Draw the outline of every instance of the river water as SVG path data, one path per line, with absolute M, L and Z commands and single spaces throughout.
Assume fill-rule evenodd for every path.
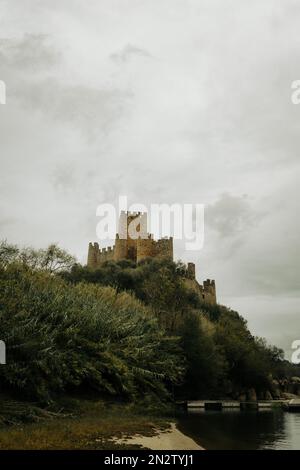
M 223 449 L 244 450 L 272 449 L 279 450 L 300 450 L 300 413 L 287 412 L 280 409 L 259 411 L 243 411 L 231 409 L 233 410 L 215 411 L 192 410 L 180 419 L 178 428 L 183 432 L 191 437 L 203 447 L 209 450 Z

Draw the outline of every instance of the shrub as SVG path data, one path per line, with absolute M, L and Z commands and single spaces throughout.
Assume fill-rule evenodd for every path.
M 0 379 L 2 384 L 31 398 L 49 402 L 55 394 L 67 389 L 82 387 L 115 396 L 130 398 L 148 391 L 163 396 L 167 395 L 166 383 L 179 381 L 183 371 L 177 358 L 180 353 L 177 338 L 166 336 L 151 312 L 137 300 L 125 293 L 118 294 L 113 288 L 81 283 L 74 285 L 67 283 L 60 278 L 47 272 L 34 270 L 15 262 L 0 269 L 0 336 L 7 344 L 7 365 L 0 368 Z

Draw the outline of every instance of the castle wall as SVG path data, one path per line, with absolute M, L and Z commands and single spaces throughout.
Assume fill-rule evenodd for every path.
M 100 267 L 104 262 L 112 260 L 117 261 L 124 259 L 130 259 L 137 263 L 146 258 L 157 257 L 173 260 L 173 237 L 165 238 L 155 241 L 151 235 L 147 233 L 147 213 L 130 213 L 122 211 L 120 216 L 119 225 L 119 233 L 116 235 L 115 246 L 106 248 L 100 249 L 98 243 L 89 243 L 87 266 L 92 269 Z M 215 281 L 208 279 L 204 281 L 202 285 L 197 282 L 195 274 L 195 263 L 188 263 L 186 277 L 184 280 L 189 287 L 197 292 L 203 301 L 213 304 L 216 304 L 216 294 Z M 129 225 L 134 222 L 134 227 L 139 233 L 139 238 L 134 238 L 130 237 Z
M 104 248 L 98 251 L 97 258 L 97 266 L 100 266 L 103 262 L 108 261 L 110 261 L 114 259 L 114 247 L 107 247 L 109 248 Z
M 137 239 L 137 257 L 136 261 L 138 262 L 148 257 L 168 258 L 173 260 L 173 238 L 163 239 L 157 241 L 153 240 L 152 236 L 150 234 L 147 239 Z
M 137 254 L 136 261 L 139 262 L 144 259 L 150 257 L 154 257 L 155 255 L 154 242 L 151 236 L 150 236 L 146 239 L 139 238 L 137 241 Z
M 173 238 L 171 237 L 169 238 L 164 238 L 154 242 L 155 244 L 154 248 L 155 256 L 162 258 L 168 258 L 173 260 Z
M 87 266 L 91 268 L 91 269 L 95 269 L 99 267 L 103 263 L 106 261 L 113 260 L 114 258 L 114 251 L 115 253 L 114 247 L 110 247 L 101 249 L 100 250 L 99 245 L 97 242 L 93 244 L 89 243 Z
M 215 282 L 214 280 L 210 281 L 211 280 L 207 280 L 203 282 L 203 285 L 199 283 L 198 282 L 195 278 L 193 279 L 189 277 L 188 277 L 184 279 L 184 281 L 185 285 L 192 290 L 196 292 L 200 296 L 201 300 L 205 302 L 213 305 L 217 303 L 216 299 L 216 295 Z
M 127 241 L 128 240 L 119 238 L 119 237 L 118 233 L 116 236 L 115 245 L 114 256 L 114 260 L 116 261 L 127 258 Z

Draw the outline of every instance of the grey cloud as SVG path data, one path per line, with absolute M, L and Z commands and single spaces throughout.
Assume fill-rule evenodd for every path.
M 46 68 L 49 69 L 59 62 L 61 58 L 61 54 L 57 50 L 51 43 L 51 39 L 48 35 L 42 34 L 30 34 L 26 33 L 20 38 L 4 38 L 0 39 L 0 59 L 2 67 L 5 66 L 20 70 L 22 74 L 26 71 L 34 72 L 38 70 Z
M 74 164 L 70 163 L 68 164 L 62 163 L 57 166 L 52 175 L 54 187 L 59 191 L 67 192 L 67 191 L 71 190 L 75 187 L 76 183 L 76 176 L 74 175 L 75 169 Z
M 218 266 L 218 260 L 215 266 L 222 278 L 228 272 L 232 273 L 229 279 L 224 278 L 222 289 L 225 295 L 232 295 L 235 290 L 241 296 L 273 296 L 278 302 L 291 296 L 300 296 L 300 282 L 298 273 L 300 262 L 300 243 L 299 239 L 300 227 L 300 222 L 297 216 L 298 210 L 298 181 L 297 172 L 293 177 L 289 177 L 288 181 L 281 185 L 280 190 L 274 192 L 268 196 L 256 201 L 254 222 L 249 227 L 245 227 L 241 232 L 237 244 L 234 235 L 228 238 L 220 237 L 216 238 L 215 247 L 217 247 L 215 257 L 223 259 L 222 267 Z M 236 247 L 234 251 L 229 251 L 232 246 Z M 229 257 L 223 256 L 225 250 Z M 231 283 L 233 278 L 235 282 Z
M 128 92 L 115 89 L 99 89 L 83 86 L 66 86 L 55 79 L 50 78 L 34 83 L 27 83 L 27 87 L 22 86 L 18 92 L 18 97 L 22 104 L 29 110 L 41 112 L 45 115 L 55 120 L 62 120 L 75 126 L 79 129 L 86 135 L 88 139 L 93 139 L 108 132 L 111 128 L 122 116 L 125 108 L 131 97 Z
M 119 89 L 110 85 L 102 87 L 89 86 L 65 81 L 62 77 L 53 75 L 53 66 L 58 67 L 63 61 L 63 56 L 55 47 L 50 45 L 51 37 L 41 34 L 37 35 L 25 34 L 22 39 L 13 38 L 0 40 L 0 56 L 4 70 L 4 74 L 7 82 L 8 98 L 16 100 L 30 112 L 37 112 L 44 118 L 52 119 L 54 121 L 61 120 L 74 126 L 82 132 L 88 140 L 97 138 L 110 131 L 113 126 L 123 115 L 124 110 L 132 98 L 132 93 L 124 89 Z M 44 71 L 42 75 L 34 73 L 37 71 Z
M 245 236 L 247 230 L 257 219 L 257 215 L 251 206 L 246 195 L 240 196 L 235 196 L 228 193 L 223 193 L 216 202 L 207 206 L 205 219 L 207 224 L 218 233 L 220 237 L 230 237 L 241 234 Z
M 244 262 L 246 267 L 245 274 L 248 284 L 251 288 L 252 293 L 271 294 L 275 296 L 294 296 L 300 294 L 300 280 L 299 276 L 300 256 L 300 222 L 297 215 L 299 211 L 298 186 L 298 181 L 297 174 L 290 180 L 288 184 L 283 186 L 280 192 L 272 197 L 272 210 L 265 216 L 257 230 L 255 236 L 247 242 L 246 249 L 241 258 Z
M 114 61 L 118 63 L 124 63 L 128 62 L 131 58 L 138 56 L 138 57 L 151 58 L 152 58 L 152 55 L 146 50 L 142 48 L 129 44 L 125 46 L 120 50 L 111 54 L 110 53 L 110 58 Z
M 5 218 L 1 218 L 0 223 L 0 231 L 6 228 L 6 227 L 14 225 L 16 222 L 16 220 L 12 217 L 3 217 Z

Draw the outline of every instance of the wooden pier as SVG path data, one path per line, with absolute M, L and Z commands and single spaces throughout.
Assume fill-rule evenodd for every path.
M 298 399 L 293 399 L 288 402 L 285 407 L 286 407 L 287 410 L 292 412 L 293 411 L 300 412 L 300 398 Z
M 199 401 L 191 401 L 185 402 L 185 406 L 187 409 L 191 409 L 214 410 L 219 411 L 229 409 L 238 409 L 240 410 L 255 409 L 259 410 L 270 409 L 274 406 L 289 406 L 290 402 L 296 402 L 294 406 L 300 411 L 300 400 L 280 400 L 258 401 L 243 401 L 243 402 L 231 400 L 203 400 Z

